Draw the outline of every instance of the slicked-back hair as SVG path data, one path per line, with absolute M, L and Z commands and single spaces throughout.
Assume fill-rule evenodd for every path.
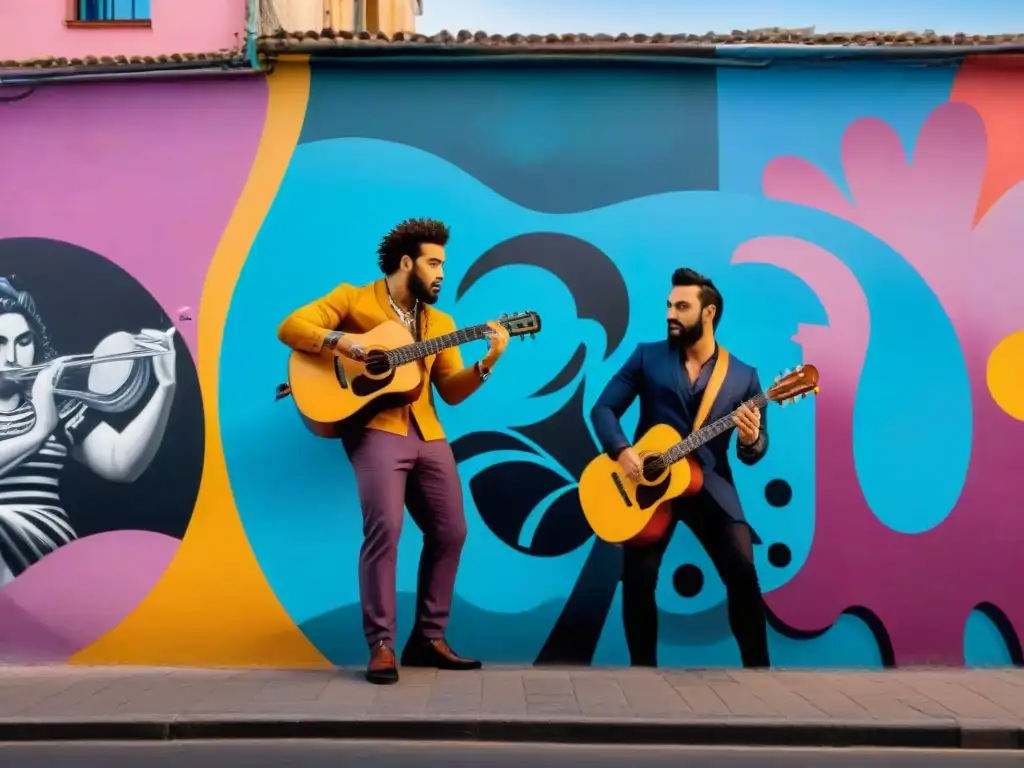
M 713 329 L 717 329 L 724 310 L 724 301 L 722 295 L 711 280 L 705 276 L 689 268 L 679 268 L 672 274 L 672 287 L 681 287 L 697 286 L 699 290 L 699 297 L 702 309 L 707 306 L 714 306 L 716 310 L 712 321 Z
M 421 218 L 403 220 L 382 239 L 377 251 L 379 268 L 386 275 L 394 274 L 399 268 L 402 257 L 407 255 L 414 260 L 421 255 L 421 245 L 431 244 L 443 247 L 447 245 L 450 235 L 449 227 L 440 220 Z

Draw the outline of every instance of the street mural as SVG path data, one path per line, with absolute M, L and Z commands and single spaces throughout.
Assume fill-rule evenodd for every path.
M 310 436 L 289 401 L 274 399 L 288 357 L 275 332 L 284 314 L 342 282 L 367 283 L 379 276 L 373 254 L 381 234 L 410 215 L 443 219 L 452 229 L 441 307 L 463 326 L 524 309 L 540 312 L 546 330 L 529 345 L 512 344 L 487 385 L 459 407 L 438 406 L 461 471 L 469 527 L 449 635 L 458 650 L 496 663 L 626 664 L 618 583 L 621 550 L 594 539 L 579 508 L 575 483 L 598 448 L 586 417 L 599 392 L 639 342 L 662 338 L 664 299 L 673 269 L 686 265 L 712 277 L 729 303 L 718 332 L 725 346 L 768 378 L 801 362 L 814 362 L 823 377 L 819 398 L 772 414 L 772 445 L 764 461 L 735 471 L 746 513 L 760 540 L 754 555 L 767 601 L 773 664 L 810 667 L 1023 664 L 1024 603 L 1013 555 L 1024 543 L 1023 492 L 1011 448 L 1024 437 L 1024 313 L 1009 288 L 1024 278 L 1024 158 L 1017 142 L 1024 120 L 1007 105 L 1024 97 L 1024 77 L 983 59 L 918 69 L 895 64 L 818 66 L 809 59 L 764 69 L 411 69 L 387 78 L 310 63 L 283 63 L 265 80 L 66 88 L 10 104 L 0 136 L 34 146 L 66 129 L 42 120 L 48 109 L 97 111 L 98 172 L 67 183 L 48 170 L 57 161 L 75 177 L 78 159 L 18 154 L 0 224 L 0 350 L 23 366 L 118 343 L 165 350 L 85 383 L 101 394 L 139 390 L 136 404 L 117 419 L 73 398 L 52 417 L 61 466 L 33 481 L 32 497 L 10 512 L 3 497 L 32 467 L 0 475 L 0 573 L 11 572 L 0 599 L 38 573 L 36 590 L 10 599 L 17 611 L 55 627 L 63 553 L 111 542 L 75 570 L 99 595 L 73 615 L 95 616 L 115 585 L 93 574 L 115 570 L 134 592 L 64 644 L 25 640 L 0 651 L 87 663 L 320 666 L 365 663 L 355 572 L 362 528 L 352 470 L 339 443 Z M 658 588 L 661 663 L 666 666 L 739 666 L 719 577 L 689 530 L 679 526 L 666 554 Z M 74 457 L 80 445 L 133 433 L 140 457 L 128 483 Z M 405 525 L 399 549 L 399 636 L 410 630 L 420 534 Z M 160 99 L 170 125 L 159 130 L 181 155 L 174 163 L 145 152 L 146 103 Z M 21 419 L 27 384 L 0 401 L 0 424 Z M 128 534 L 168 541 L 158 556 L 125 538 Z M 129 100 L 137 122 L 103 126 Z

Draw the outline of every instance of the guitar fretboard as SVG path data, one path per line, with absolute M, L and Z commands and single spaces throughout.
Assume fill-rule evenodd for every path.
M 393 365 L 403 365 L 428 356 L 435 355 L 447 348 L 482 339 L 491 331 L 487 324 L 481 324 L 457 330 L 448 334 L 418 342 L 391 350 L 388 355 Z
M 735 410 L 690 435 L 662 454 L 663 462 L 665 466 L 675 463 L 696 450 L 709 441 L 726 432 L 734 426 L 732 420 Z M 768 399 L 765 393 L 761 392 L 756 396 L 743 404 L 752 409 L 760 408 L 766 405 Z

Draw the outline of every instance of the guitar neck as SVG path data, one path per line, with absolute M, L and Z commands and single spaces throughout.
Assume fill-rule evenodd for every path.
M 437 354 L 447 348 L 482 339 L 491 331 L 487 323 L 468 327 L 437 337 L 432 338 L 394 349 L 389 354 L 395 365 L 402 365 L 433 355 Z
M 736 411 L 734 411 L 701 428 L 670 448 L 664 455 L 667 464 L 671 464 L 679 461 L 696 450 L 709 441 L 733 428 L 732 418 Z M 765 393 L 761 392 L 756 396 L 742 404 L 752 409 L 764 407 L 768 400 Z

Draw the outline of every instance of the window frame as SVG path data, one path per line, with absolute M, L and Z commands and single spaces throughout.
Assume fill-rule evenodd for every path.
M 152 18 L 87 20 L 80 17 L 80 12 L 82 0 L 66 0 L 66 9 L 65 26 L 79 28 L 152 28 Z M 152 5 L 149 12 L 152 17 Z

